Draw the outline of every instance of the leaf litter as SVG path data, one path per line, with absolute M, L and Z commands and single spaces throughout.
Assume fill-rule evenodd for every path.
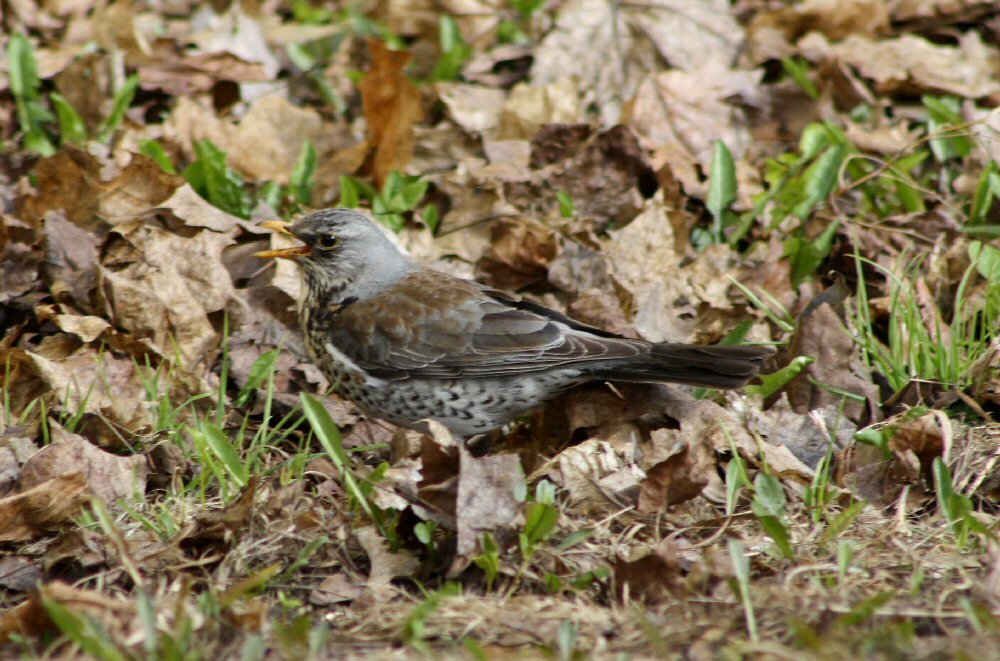
M 19 654 L 165 654 L 185 629 L 211 654 L 350 655 L 586 653 L 713 657 L 732 654 L 924 656 L 995 649 L 1000 613 L 998 366 L 996 252 L 996 9 L 992 3 L 812 1 L 779 8 L 761 2 L 609 5 L 582 0 L 557 5 L 444 3 L 453 19 L 420 4 L 392 3 L 369 14 L 333 12 L 318 3 L 282 2 L 279 10 L 156 7 L 133 3 L 11 4 L 0 100 L 3 131 L 0 311 L 4 384 L 0 413 L 0 640 Z M 282 242 L 253 222 L 350 201 L 351 190 L 374 216 L 403 219 L 397 239 L 418 259 L 567 312 L 588 323 L 647 340 L 776 342 L 782 347 L 763 380 L 744 393 L 706 393 L 665 386 L 595 385 L 571 393 L 496 436 L 467 449 L 441 429 L 425 437 L 375 421 L 333 394 L 304 351 L 293 313 L 299 284 L 291 264 L 264 265 L 251 254 Z M 342 433 L 321 443 L 299 409 L 299 392 L 315 394 Z M 731 202 L 718 207 L 717 139 L 733 158 Z M 828 173 L 810 158 L 834 151 L 841 134 L 849 156 Z M 419 175 L 421 197 L 412 200 L 391 187 Z M 201 180 L 190 169 L 214 149 L 225 156 L 223 167 L 203 163 Z M 128 73 L 138 74 L 134 96 L 121 101 Z M 453 78 L 432 80 L 445 62 L 457 63 Z M 955 358 L 963 383 L 943 377 Z

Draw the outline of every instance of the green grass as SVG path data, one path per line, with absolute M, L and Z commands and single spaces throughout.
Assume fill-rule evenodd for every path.
M 923 257 L 901 256 L 894 267 L 888 268 L 856 255 L 858 283 L 857 302 L 854 307 L 855 325 L 866 362 L 886 376 L 893 389 L 897 391 L 914 379 L 938 383 L 947 388 L 961 389 L 969 384 L 975 375 L 972 368 L 983 356 L 1000 330 L 1000 272 L 992 264 L 1000 264 L 1000 250 L 976 241 L 969 244 L 970 261 L 953 293 L 944 302 L 948 307 L 941 306 L 921 279 Z M 882 324 L 874 318 L 867 290 L 866 266 L 884 278 L 886 285 L 888 319 Z

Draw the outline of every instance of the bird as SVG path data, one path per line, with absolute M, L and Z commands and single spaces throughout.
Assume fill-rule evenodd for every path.
M 458 437 L 467 439 L 495 431 L 570 389 L 591 382 L 672 383 L 720 389 L 739 388 L 756 375 L 773 350 L 765 346 L 734 346 L 658 343 L 629 338 L 585 324 L 519 296 L 417 264 L 401 252 L 374 223 L 356 210 L 333 208 L 314 212 L 293 222 L 267 221 L 260 226 L 298 239 L 294 247 L 256 252 L 257 257 L 290 259 L 297 264 L 302 284 L 297 304 L 298 318 L 310 356 L 338 392 L 368 414 L 400 426 L 427 432 L 427 419 L 438 421 Z

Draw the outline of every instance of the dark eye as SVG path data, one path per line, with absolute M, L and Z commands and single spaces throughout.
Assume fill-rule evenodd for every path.
M 317 247 L 323 250 L 331 250 L 339 244 L 339 239 L 337 236 L 330 234 L 324 234 L 317 237 L 316 242 Z

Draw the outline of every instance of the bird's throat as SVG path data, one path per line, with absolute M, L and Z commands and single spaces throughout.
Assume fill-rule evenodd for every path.
M 303 271 L 302 293 L 298 302 L 298 314 L 300 323 L 303 330 L 309 333 L 325 328 L 330 329 L 336 322 L 335 317 L 337 313 L 352 303 L 357 301 L 357 297 L 348 295 L 347 292 L 352 284 L 350 280 L 333 283 L 327 280 L 321 281 L 310 277 L 309 273 Z

